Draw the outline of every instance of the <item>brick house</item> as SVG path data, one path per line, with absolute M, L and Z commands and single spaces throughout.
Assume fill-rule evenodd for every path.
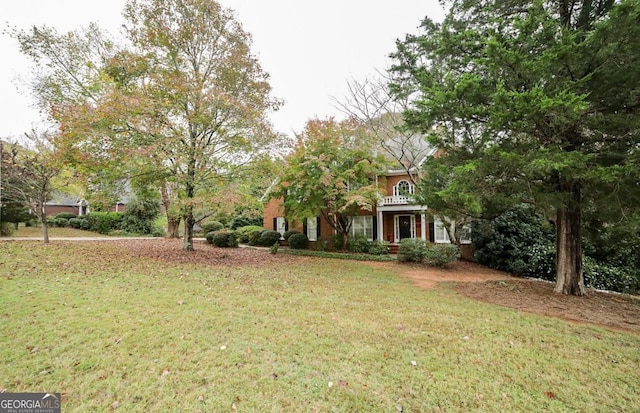
M 78 216 L 82 216 L 88 214 L 88 205 L 87 201 L 81 198 L 64 195 L 60 194 L 56 194 L 52 199 L 45 203 L 45 216 L 53 216 L 63 212 L 72 213 Z
M 400 241 L 405 238 L 419 238 L 432 243 L 450 243 L 449 235 L 444 224 L 444 218 L 434 217 L 428 212 L 428 207 L 416 203 L 413 198 L 417 176 L 415 173 L 425 158 L 436 155 L 436 150 L 430 149 L 421 152 L 420 159 L 412 159 L 413 167 L 387 170 L 385 174 L 376 178 L 384 187 L 384 194 L 378 201 L 371 211 L 361 210 L 357 216 L 352 217 L 351 235 L 362 234 L 370 241 L 383 240 L 388 242 L 392 253 L 396 252 Z M 302 223 L 296 223 L 290 227 L 285 217 L 282 199 L 271 199 L 265 204 L 263 216 L 265 228 L 276 230 L 282 234 L 289 229 L 295 229 L 304 233 L 312 243 L 321 238 L 329 240 L 334 236 L 335 231 L 323 217 L 308 218 Z M 461 236 L 462 243 L 471 243 L 466 233 Z

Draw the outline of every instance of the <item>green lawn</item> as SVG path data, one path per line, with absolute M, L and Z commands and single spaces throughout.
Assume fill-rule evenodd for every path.
M 243 412 L 431 412 L 435 411 L 538 412 L 629 412 L 640 411 L 640 337 L 523 313 L 463 298 L 447 287 L 430 290 L 419 289 L 392 273 L 357 262 L 278 255 L 276 260 L 264 251 L 253 251 L 261 265 L 214 265 L 167 262 L 160 252 L 142 258 L 121 251 L 123 244 L 111 241 L 87 243 L 0 242 L 0 388 L 10 392 L 64 392 L 63 412 L 103 412 L 115 407 L 125 412 Z M 198 246 L 202 254 L 221 254 L 205 244 Z
M 49 227 L 48 229 L 49 237 L 92 237 L 96 238 L 105 237 L 109 236 L 93 232 L 78 229 L 68 228 Z M 17 230 L 10 236 L 15 237 L 33 237 L 42 239 L 42 227 L 27 227 L 21 224 Z

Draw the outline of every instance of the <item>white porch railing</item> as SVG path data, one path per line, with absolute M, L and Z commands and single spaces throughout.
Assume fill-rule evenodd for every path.
M 396 205 L 409 204 L 412 202 L 412 198 L 411 198 L 407 196 L 385 196 L 382 201 L 383 201 L 383 205 Z

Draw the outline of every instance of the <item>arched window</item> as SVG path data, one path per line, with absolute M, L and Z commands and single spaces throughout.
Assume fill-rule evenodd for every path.
M 400 180 L 394 187 L 394 196 L 406 196 L 414 193 L 414 187 L 409 182 L 405 180 Z

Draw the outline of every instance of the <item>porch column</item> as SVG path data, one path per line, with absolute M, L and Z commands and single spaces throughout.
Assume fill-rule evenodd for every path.
M 384 235 L 383 220 L 383 216 L 382 211 L 377 211 L 377 239 L 381 241 L 385 240 L 383 233 Z
M 428 225 L 428 221 L 426 220 L 426 216 L 424 213 L 420 215 L 421 217 L 421 238 L 426 241 L 427 240 L 426 233 L 426 229 Z

